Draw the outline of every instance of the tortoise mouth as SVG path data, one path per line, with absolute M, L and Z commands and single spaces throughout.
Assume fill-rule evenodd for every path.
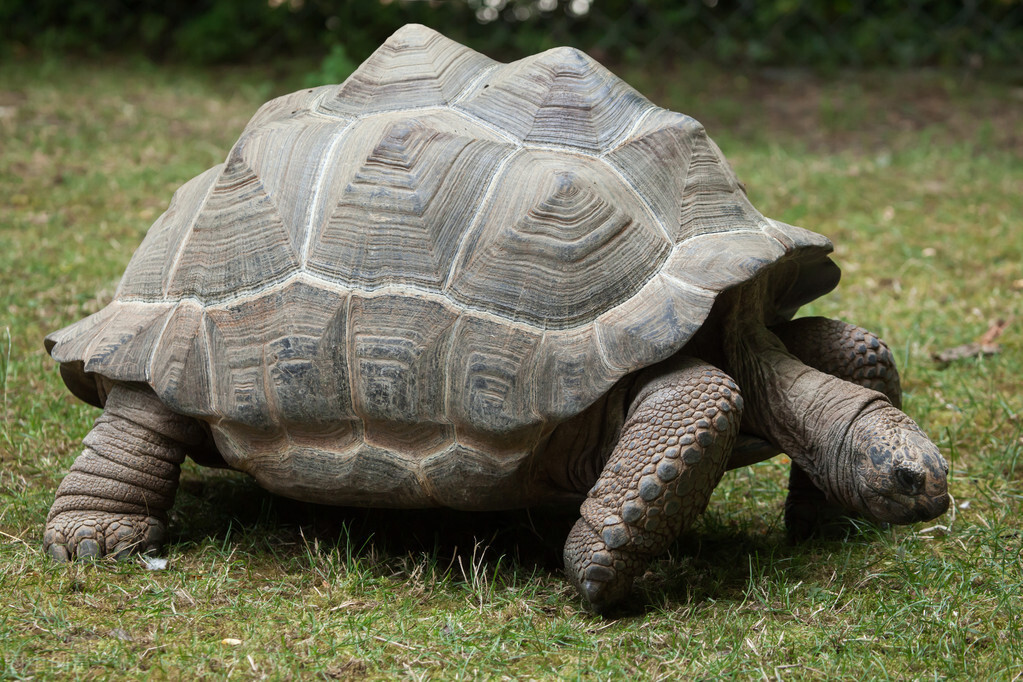
M 948 465 L 936 451 L 929 456 L 911 460 L 897 459 L 893 461 L 889 459 L 886 466 L 878 467 L 875 462 L 858 478 L 861 482 L 860 500 L 864 504 L 867 515 L 879 521 L 897 524 L 905 524 L 931 520 L 947 512 L 950 502 L 947 486 Z
M 861 496 L 865 509 L 861 512 L 875 521 L 896 524 L 908 524 L 931 520 L 940 516 L 946 512 L 950 503 L 950 497 L 947 492 L 934 493 L 920 493 L 913 495 L 891 491 L 871 490 Z

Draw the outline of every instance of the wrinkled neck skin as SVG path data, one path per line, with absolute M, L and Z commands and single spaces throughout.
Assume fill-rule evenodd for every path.
M 810 368 L 789 354 L 779 340 L 765 328 L 760 327 L 740 336 L 732 357 L 748 407 L 744 414 L 743 429 L 773 443 L 797 462 L 829 497 L 850 508 L 862 507 L 853 483 L 856 464 L 853 460 L 854 422 L 868 413 L 891 405 L 883 394 L 850 383 Z
M 798 463 L 830 498 L 848 508 L 867 513 L 855 484 L 857 464 L 854 460 L 854 421 L 872 411 L 892 407 L 883 394 L 847 382 L 809 367 L 788 353 L 781 341 L 767 329 L 763 321 L 761 284 L 754 282 L 737 291 L 730 292 L 732 310 L 724 322 L 725 355 L 729 370 L 740 384 L 746 406 L 743 416 L 743 430 L 759 436 L 772 443 Z

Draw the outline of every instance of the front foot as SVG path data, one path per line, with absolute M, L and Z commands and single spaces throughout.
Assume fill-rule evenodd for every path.
M 62 563 L 80 559 L 97 559 L 107 555 L 121 560 L 134 553 L 145 553 L 160 550 L 166 538 L 166 522 L 155 517 L 138 514 L 122 514 L 98 511 L 66 511 L 58 514 L 48 521 L 43 540 L 44 551 L 55 560 Z
M 593 610 L 603 613 L 627 599 L 634 579 L 643 573 L 650 560 L 666 551 L 682 530 L 690 526 L 702 512 L 720 478 L 740 425 L 742 400 L 733 381 L 717 368 L 689 359 L 680 368 L 648 380 L 638 392 L 617 444 L 579 511 L 581 515 L 565 542 L 564 560 L 570 580 Z
M 649 559 L 629 551 L 617 551 L 609 546 L 608 541 L 613 545 L 619 543 L 611 526 L 604 531 L 605 538 L 592 529 L 587 521 L 581 518 L 576 523 L 569 535 L 564 550 L 566 572 L 570 581 L 586 601 L 589 607 L 598 613 L 603 613 L 624 600 L 630 593 L 634 577 L 643 571 Z

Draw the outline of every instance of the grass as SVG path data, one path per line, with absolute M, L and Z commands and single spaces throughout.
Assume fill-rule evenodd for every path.
M 878 330 L 891 343 L 902 366 L 907 409 L 951 460 L 955 513 L 932 524 L 892 528 L 864 527 L 847 538 L 788 545 L 781 524 L 786 465 L 776 461 L 727 474 L 704 519 L 638 582 L 635 605 L 614 619 L 601 619 L 584 611 L 558 570 L 559 543 L 570 520 L 540 512 L 476 515 L 335 510 L 273 498 L 241 475 L 186 466 L 173 517 L 167 569 L 151 571 L 136 563 L 55 566 L 39 554 L 47 506 L 97 412 L 72 399 L 40 344 L 45 334 L 100 308 L 109 298 L 136 244 L 182 182 L 220 160 L 250 115 L 265 98 L 300 87 L 301 78 L 248 68 L 211 73 L 124 63 L 73 64 L 25 60 L 0 72 L 0 677 L 10 679 L 184 677 L 273 679 L 496 678 L 673 678 L 862 679 L 1017 678 L 1023 671 L 1021 532 L 1023 521 L 1023 352 L 1023 92 L 1017 84 L 938 73 L 848 74 L 826 80 L 795 73 L 727 74 L 708 70 L 629 77 L 658 102 L 701 118 L 729 157 L 764 213 L 832 236 L 845 276 L 839 290 L 808 307 L 811 313 L 843 317 Z M 939 366 L 930 354 L 977 339 L 999 318 L 1011 318 L 1000 354 Z

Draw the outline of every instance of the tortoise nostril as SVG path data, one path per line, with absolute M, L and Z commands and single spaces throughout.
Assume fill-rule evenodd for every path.
M 894 475 L 896 482 L 903 493 L 913 495 L 920 493 L 923 490 L 926 479 L 926 475 L 922 468 L 917 465 L 906 462 L 896 464 Z

